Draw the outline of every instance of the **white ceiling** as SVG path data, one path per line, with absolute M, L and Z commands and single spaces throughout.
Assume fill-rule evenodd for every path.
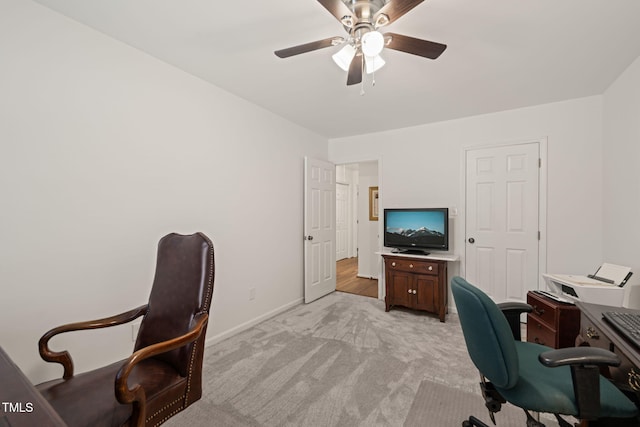
M 640 0 L 427 0 L 383 30 L 443 43 L 449 47 L 436 61 L 387 49 L 382 55 L 388 64 L 377 73 L 374 87 L 365 79 L 365 95 L 360 95 L 361 85 L 346 87 L 346 74 L 333 63 L 331 56 L 340 47 L 332 47 L 284 59 L 275 56 L 272 51 L 345 33 L 341 24 L 315 0 L 245 0 L 35 0 L 42 4 L 316 132 L 330 138 L 381 131 L 581 97 L 600 94 L 640 55 Z

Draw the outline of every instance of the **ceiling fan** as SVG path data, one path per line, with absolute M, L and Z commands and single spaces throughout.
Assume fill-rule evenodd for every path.
M 446 48 L 446 45 L 389 32 L 382 34 L 379 29 L 395 21 L 425 0 L 318 0 L 319 3 L 341 22 L 348 34 L 347 37 L 336 36 L 280 50 L 274 52 L 279 58 L 285 58 L 323 48 L 345 44 L 343 48 L 333 56 L 334 61 L 343 69 L 348 72 L 347 85 L 357 84 L 362 82 L 363 69 L 366 73 L 372 73 L 382 67 L 386 62 L 378 55 L 386 48 L 404 52 L 432 59 L 438 58 Z

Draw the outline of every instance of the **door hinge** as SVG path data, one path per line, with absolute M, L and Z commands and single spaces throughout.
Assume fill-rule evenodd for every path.
M 538 240 L 541 240 L 541 233 L 542 232 L 538 231 Z
M 543 159 L 539 158 L 539 163 L 538 161 L 539 165 L 539 168 L 543 167 L 542 166 L 542 160 Z

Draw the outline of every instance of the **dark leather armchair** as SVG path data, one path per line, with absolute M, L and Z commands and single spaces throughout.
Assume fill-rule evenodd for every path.
M 520 314 L 532 309 L 525 303 L 506 303 L 498 306 L 483 292 L 460 277 L 453 277 L 451 286 L 468 352 L 481 377 L 481 390 L 492 420 L 495 425 L 495 413 L 500 410 L 502 404 L 508 402 L 523 409 L 526 414 L 528 427 L 545 427 L 532 417 L 529 411 L 555 414 L 560 427 L 572 427 L 561 415 L 568 415 L 584 421 L 582 425 L 599 426 L 609 425 L 618 427 L 638 425 L 638 410 L 635 404 L 609 381 L 600 375 L 599 366 L 617 366 L 621 363 L 618 356 L 604 349 L 587 347 L 566 348 L 555 350 L 542 345 L 520 341 Z M 472 416 L 462 423 L 463 427 L 488 427 L 485 423 Z
M 206 331 L 214 283 L 214 254 L 212 242 L 202 233 L 187 236 L 170 233 L 159 241 L 155 277 L 148 304 L 115 316 L 102 319 L 65 325 L 50 330 L 39 341 L 40 356 L 46 361 L 60 363 L 64 368 L 63 378 L 39 384 L 37 388 L 69 426 L 97 427 L 102 426 L 158 426 L 200 398 L 202 393 L 202 365 Z M 108 327 L 130 322 L 143 315 L 133 353 L 129 358 L 85 373 L 74 375 L 72 358 L 67 351 L 56 352 L 49 349 L 48 342 L 54 336 L 65 332 Z

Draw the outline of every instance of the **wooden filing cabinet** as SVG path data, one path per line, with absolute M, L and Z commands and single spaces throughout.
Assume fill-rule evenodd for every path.
M 527 341 L 545 345 L 549 347 L 556 348 L 573 347 L 580 330 L 580 311 L 575 305 L 559 302 L 539 294 L 532 292 L 528 292 L 527 297 L 527 303 L 532 306 L 533 311 L 527 314 Z
M 402 306 L 413 309 L 437 314 L 441 322 L 445 322 L 445 316 L 448 310 L 447 303 L 448 296 L 447 279 L 447 261 L 413 257 L 407 257 L 384 254 L 386 292 L 385 303 L 387 312 L 393 306 Z

